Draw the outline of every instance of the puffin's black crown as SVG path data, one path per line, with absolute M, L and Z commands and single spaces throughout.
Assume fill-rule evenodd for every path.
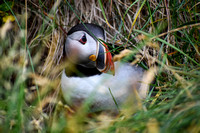
M 70 29 L 67 35 L 69 35 L 77 31 L 84 31 L 86 32 L 96 40 L 96 38 L 103 38 L 101 39 L 105 40 L 105 36 L 104 29 L 101 27 L 95 24 L 87 23 L 81 24 L 83 23 L 79 24 L 75 26 Z

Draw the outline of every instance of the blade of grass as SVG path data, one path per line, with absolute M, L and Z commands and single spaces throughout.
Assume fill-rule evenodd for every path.
M 101 0 L 98 0 L 102 13 L 106 22 L 109 27 L 111 27 L 109 23 L 107 18 L 106 17 L 105 12 L 103 8 L 103 5 Z
M 150 19 L 152 23 L 149 24 L 151 24 L 153 28 L 155 28 L 154 25 L 153 21 L 154 22 L 152 15 L 151 8 L 149 4 L 149 1 L 147 1 L 147 4 L 148 10 L 150 14 Z
M 115 98 L 112 93 L 110 88 L 108 88 L 111 95 L 116 106 L 118 111 L 119 111 L 119 107 L 116 100 L 115 99 Z
M 188 39 L 190 43 L 193 47 L 197 53 L 199 53 L 197 47 L 195 47 L 195 45 L 190 38 L 186 32 L 187 31 L 183 31 L 184 35 L 185 33 L 186 39 Z
M 133 2 L 126 10 L 123 17 L 123 23 L 125 18 L 125 17 L 129 10 L 134 4 L 135 6 L 135 2 L 136 3 L 140 0 L 137 0 Z
M 194 23 L 196 24 L 187 25 L 174 29 L 173 29 L 169 31 L 158 35 L 152 38 L 153 39 L 158 38 L 167 34 L 179 31 L 183 29 L 185 29 L 191 27 L 195 27 L 200 26 L 200 23 Z
M 141 11 L 141 10 L 143 7 L 146 1 L 147 0 L 144 0 L 141 6 L 140 5 L 139 11 L 138 11 L 134 20 L 132 24 L 131 28 L 129 32 L 128 39 L 129 41 L 130 36 L 132 32 L 130 31 L 132 31 L 138 17 Z M 125 45 L 126 48 L 128 42 L 128 41 L 127 41 Z

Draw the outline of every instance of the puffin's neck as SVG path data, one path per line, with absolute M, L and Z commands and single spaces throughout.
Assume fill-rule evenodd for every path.
M 74 68 L 76 69 L 70 70 L 72 69 L 65 68 L 65 72 L 68 77 L 87 77 L 97 75 L 103 74 L 98 70 L 96 69 L 98 68 L 87 68 L 80 65 L 76 65 Z

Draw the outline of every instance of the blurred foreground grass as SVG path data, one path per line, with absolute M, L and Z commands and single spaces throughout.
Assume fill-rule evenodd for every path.
M 133 2 L 124 0 L 120 1 L 109 0 L 105 1 L 100 0 L 96 1 L 85 0 L 69 1 L 19 1 L 21 0 L 13 1 L 4 0 L 0 5 L 0 72 L 0 132 L 110 132 L 149 132 L 153 133 L 160 132 L 200 132 L 200 63 L 199 65 L 200 57 L 199 49 L 200 41 L 200 5 L 198 0 L 191 1 L 163 0 L 159 1 L 137 0 Z M 134 55 L 139 54 L 138 64 L 148 68 L 157 66 L 158 70 L 154 87 L 145 100 L 141 100 L 137 99 L 134 107 L 127 105 L 119 115 L 114 116 L 104 112 L 88 116 L 88 109 L 84 107 L 74 113 L 68 106 L 64 104 L 60 90 L 59 78 L 62 61 L 62 50 L 66 33 L 68 29 L 81 21 L 96 23 L 103 26 L 107 32 L 107 38 L 113 53 L 117 53 L 125 48 L 133 50 Z

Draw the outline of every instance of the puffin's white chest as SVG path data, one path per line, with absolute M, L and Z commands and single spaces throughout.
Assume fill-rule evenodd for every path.
M 138 89 L 140 86 L 140 82 L 142 79 L 143 73 L 143 69 L 138 67 L 130 66 L 129 64 L 115 63 L 116 69 L 116 71 L 115 76 L 108 74 L 104 73 L 100 75 L 98 75 L 87 77 L 67 77 L 64 72 L 63 72 L 61 80 L 61 85 L 63 94 L 66 101 L 70 104 L 77 104 L 83 100 L 84 100 L 88 99 L 91 104 L 95 109 L 95 110 L 110 109 L 116 108 L 116 106 L 112 96 L 113 95 L 118 104 L 119 104 L 125 101 L 128 96 L 132 93 L 133 93 L 133 89 Z

